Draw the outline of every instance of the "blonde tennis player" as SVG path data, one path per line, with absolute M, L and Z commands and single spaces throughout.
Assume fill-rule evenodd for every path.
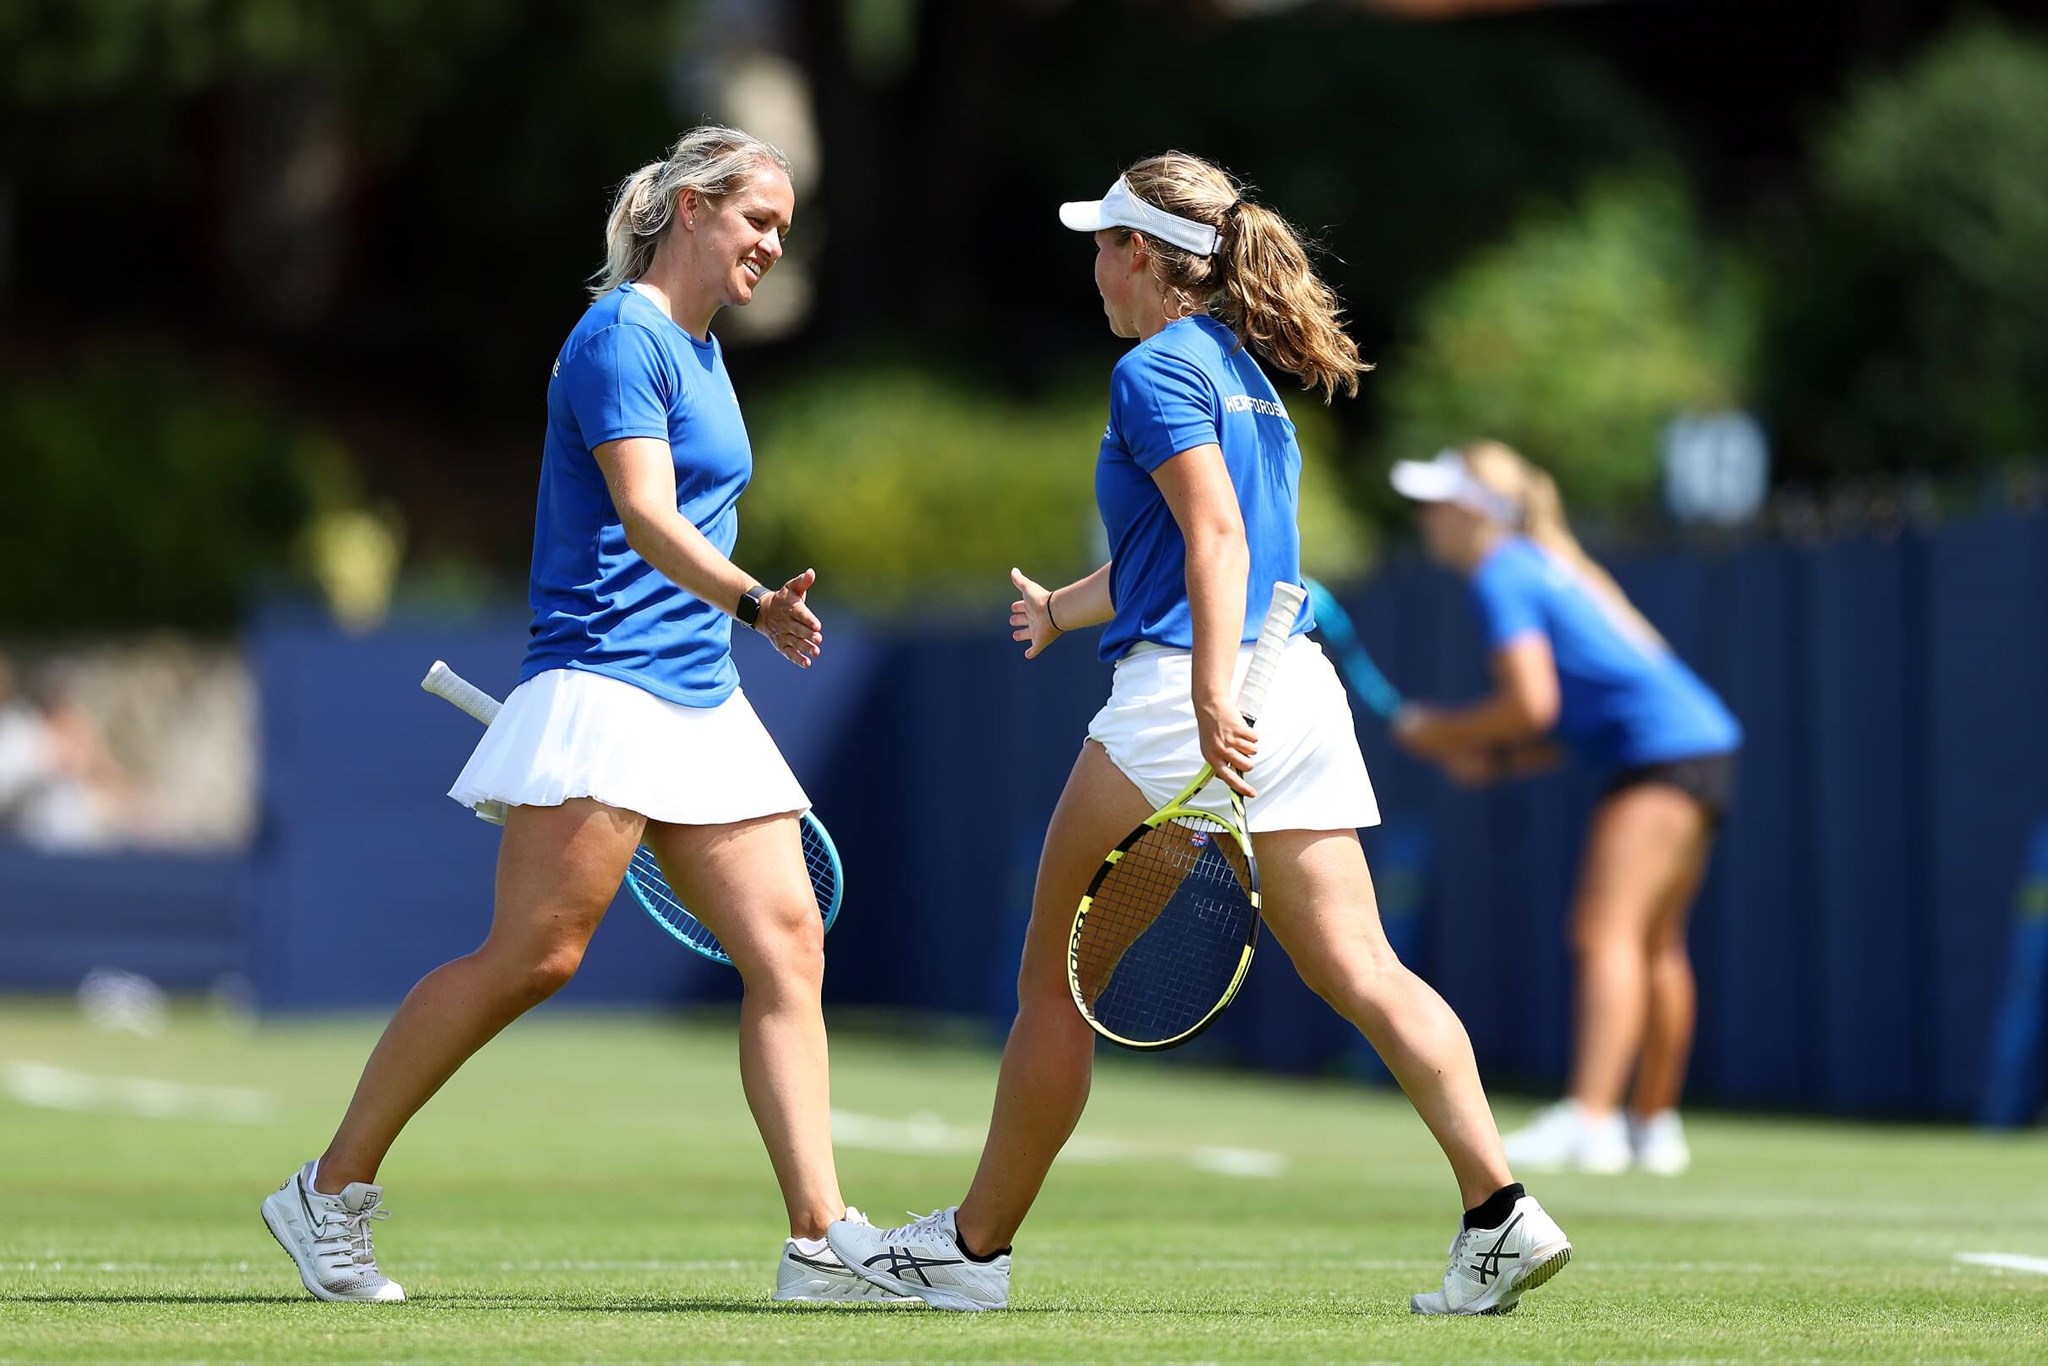
M 1492 653 L 1494 692 L 1461 707 L 1410 704 L 1395 716 L 1393 735 L 1407 750 L 1440 763 L 1456 779 L 1472 786 L 1553 767 L 1566 753 L 1601 778 L 1603 790 L 1587 835 L 1570 931 L 1577 960 L 1577 1025 L 1568 1095 L 1504 1141 L 1513 1161 L 1532 1170 L 1684 1172 L 1691 1155 L 1677 1107 L 1693 1041 L 1697 997 L 1685 929 L 1715 835 L 1732 800 L 1742 728 L 1719 697 L 1686 666 L 1573 536 L 1551 476 L 1498 442 L 1480 442 L 1426 461 L 1400 461 L 1391 473 L 1394 488 L 1414 502 L 1431 557 L 1469 579 Z
M 1017 572 L 1012 632 L 1033 659 L 1067 631 L 1105 624 L 1099 652 L 1116 665 L 1110 699 L 1096 716 L 1046 834 L 1019 981 L 1020 1007 L 1003 1059 L 993 1117 L 977 1174 L 963 1202 L 898 1229 L 835 1222 L 828 1239 L 843 1261 L 886 1289 L 956 1311 L 1007 1307 L 1012 1241 L 1081 1114 L 1090 1090 L 1094 1037 L 1071 1001 L 1065 962 L 1076 905 L 1105 855 L 1207 762 L 1244 797 L 1259 856 L 1265 919 L 1306 982 L 1374 1043 L 1446 1154 L 1464 1211 L 1441 1286 L 1410 1301 L 1417 1314 L 1501 1313 L 1564 1265 L 1572 1249 L 1559 1227 L 1511 1176 L 1463 1026 L 1437 994 L 1402 966 L 1385 939 L 1356 830 L 1380 819 L 1341 683 L 1301 622 L 1283 654 L 1257 733 L 1236 712 L 1235 688 L 1278 582 L 1299 583 L 1299 445 L 1283 402 L 1252 351 L 1327 398 L 1355 390 L 1364 365 L 1292 228 L 1215 165 L 1172 152 L 1133 164 L 1102 200 L 1064 205 L 1061 221 L 1095 237 L 1095 279 L 1112 332 L 1136 342 L 1116 366 L 1094 481 L 1113 560 L 1083 580 L 1049 591 Z
M 787 160 L 771 146 L 732 128 L 702 127 L 624 182 L 607 222 L 607 258 L 590 306 L 553 361 L 530 579 L 531 637 L 519 682 L 449 794 L 464 805 L 507 805 L 493 920 L 481 947 L 423 977 L 392 1018 L 327 1149 L 263 1202 L 264 1220 L 321 1300 L 400 1301 L 404 1292 L 378 1268 L 370 1228 L 385 1215 L 378 1170 L 405 1124 L 476 1050 L 571 979 L 640 842 L 655 850 L 671 883 L 730 954 L 744 981 L 739 1047 L 742 1083 L 788 1209 L 775 1299 L 882 1299 L 884 1293 L 842 1267 L 822 1239 L 828 1223 L 846 1216 L 831 1150 L 821 922 L 800 848 L 798 819 L 809 801 L 741 691 L 729 644 L 734 619 L 766 636 L 789 661 L 807 668 L 823 647 L 820 623 L 807 604 L 810 570 L 771 590 L 733 563 L 737 501 L 752 475 L 752 450 L 711 322 L 721 307 L 746 305 L 781 255 L 794 204 Z

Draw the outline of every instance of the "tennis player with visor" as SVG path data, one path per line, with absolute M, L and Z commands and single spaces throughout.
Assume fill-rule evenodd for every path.
M 790 1219 L 774 1299 L 884 1301 L 888 1294 L 840 1265 L 821 1236 L 833 1219 L 860 1219 L 841 1199 L 831 1144 L 826 1030 L 822 1015 L 823 927 L 798 836 L 808 798 L 742 693 L 729 645 L 734 620 L 765 635 L 788 660 L 806 668 L 822 649 L 822 628 L 807 603 L 811 570 L 771 590 L 733 563 L 737 502 L 753 474 L 751 446 L 711 321 L 722 306 L 744 306 L 781 255 L 794 204 L 787 160 L 774 147 L 735 129 L 702 126 L 623 183 L 607 223 L 607 265 L 552 368 L 532 558 L 530 638 L 520 680 L 448 794 L 469 808 L 508 807 L 498 861 L 494 918 L 482 946 L 423 977 L 392 1018 L 327 1149 L 263 1202 L 264 1220 L 316 1298 L 396 1303 L 405 1295 L 376 1263 L 371 1222 L 385 1217 L 378 1169 L 404 1125 L 479 1047 L 570 979 L 643 839 L 693 913 L 716 935 L 745 982 L 739 1029 L 742 1083 Z
M 1113 558 L 1086 578 L 1049 590 L 1014 570 L 1013 635 L 1034 659 L 1066 632 L 1101 625 L 1100 655 L 1115 665 L 1111 695 L 1092 723 L 1045 836 L 1019 980 L 1019 1011 L 1003 1055 L 997 1099 L 979 1168 L 962 1202 L 886 1231 L 842 1220 L 827 1235 L 840 1259 L 881 1287 L 957 1311 L 1008 1306 L 1012 1241 L 1082 1112 L 1090 1089 L 1095 1035 L 1076 1010 L 1066 962 L 1077 902 L 1117 842 L 1210 763 L 1220 775 L 1196 801 L 1226 812 L 1231 789 L 1244 796 L 1262 874 L 1266 922 L 1309 986 L 1364 1032 L 1392 1070 L 1448 1158 L 1464 1213 L 1441 1286 L 1410 1301 L 1416 1313 L 1499 1313 L 1566 1264 L 1571 1246 L 1553 1219 L 1512 1180 L 1463 1026 L 1437 994 L 1400 964 L 1384 937 L 1356 829 L 1380 819 L 1341 683 L 1299 617 L 1285 646 L 1255 734 L 1234 702 L 1276 583 L 1299 584 L 1299 447 L 1283 401 L 1247 345 L 1324 397 L 1355 393 L 1364 365 L 1292 228 L 1214 164 L 1171 152 L 1133 164 L 1101 200 L 1063 205 L 1060 221 L 1095 238 L 1094 278 L 1112 332 L 1135 343 L 1116 366 L 1094 481 Z
M 1732 799 L 1742 728 L 1723 702 L 1675 653 L 1573 536 L 1551 476 L 1499 442 L 1480 442 L 1392 468 L 1393 487 L 1414 504 L 1430 557 L 1468 578 L 1486 634 L 1496 686 L 1489 695 L 1459 707 L 1406 704 L 1392 721 L 1395 741 L 1470 786 L 1545 770 L 1569 756 L 1601 780 L 1570 915 L 1577 970 L 1576 1026 L 1568 1094 L 1504 1140 L 1512 1161 L 1526 1169 L 1680 1174 L 1692 1160 L 1677 1106 L 1694 1039 L 1697 998 L 1685 929 L 1714 838 Z

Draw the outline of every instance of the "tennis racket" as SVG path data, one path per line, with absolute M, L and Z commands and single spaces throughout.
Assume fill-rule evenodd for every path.
M 661 928 L 687 947 L 711 960 L 729 965 L 731 960 L 710 930 L 688 912 L 669 885 L 652 850 L 643 844 L 635 851 L 624 880 L 636 901 Z M 827 831 L 811 813 L 805 812 L 800 819 L 802 850 L 826 931 L 836 922 L 843 897 L 843 875 L 839 855 Z M 421 683 L 423 690 L 450 702 L 488 726 L 498 714 L 502 704 L 437 660 Z M 502 803 L 491 802 L 477 808 L 478 817 L 503 825 L 506 814 Z
M 1105 859 L 1077 908 L 1069 943 L 1068 976 L 1073 1001 L 1092 1030 L 1114 1044 L 1140 1051 L 1158 1051 L 1184 1044 L 1207 1028 L 1235 998 L 1253 959 L 1260 921 L 1258 875 L 1241 796 L 1232 791 L 1229 820 L 1187 805 L 1215 778 L 1213 767 L 1206 764 L 1182 792 L 1128 835 Z M 1237 701 L 1248 722 L 1255 722 L 1306 595 L 1302 587 L 1278 582 Z
M 1351 619 L 1328 590 L 1314 579 L 1305 579 L 1304 583 L 1313 606 L 1317 632 L 1334 657 L 1340 672 L 1355 695 L 1384 721 L 1390 721 L 1403 703 L 1402 695 L 1388 680 L 1359 640 Z

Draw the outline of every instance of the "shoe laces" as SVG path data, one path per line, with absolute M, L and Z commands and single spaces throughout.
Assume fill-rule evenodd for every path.
M 371 1222 L 390 1218 L 390 1211 L 382 1206 L 381 1201 L 374 1197 L 359 1210 L 353 1212 L 337 1202 L 329 1207 L 315 1240 L 325 1254 L 337 1263 L 347 1261 L 357 1265 L 375 1267 Z
M 893 1242 L 939 1245 L 953 1241 L 952 1236 L 945 1230 L 945 1219 L 950 1210 L 940 1209 L 922 1216 L 913 1216 L 912 1222 L 889 1231 L 886 1238 Z
M 1459 1271 L 1464 1261 L 1464 1252 L 1467 1245 L 1479 1231 L 1461 1226 L 1450 1246 L 1447 1259 L 1446 1274 L 1447 1281 Z

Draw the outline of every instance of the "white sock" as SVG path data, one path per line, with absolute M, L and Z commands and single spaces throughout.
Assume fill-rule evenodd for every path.
M 797 1251 L 806 1256 L 816 1256 L 825 1250 L 829 1243 L 823 1238 L 792 1238 L 791 1241 Z

